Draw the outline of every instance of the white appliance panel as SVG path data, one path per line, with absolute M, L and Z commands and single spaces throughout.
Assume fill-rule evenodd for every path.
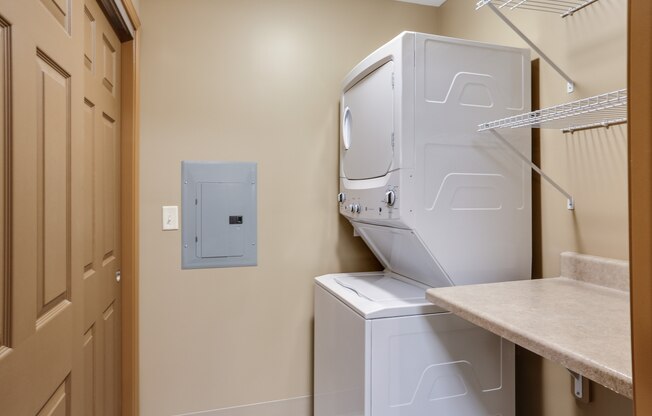
M 449 38 L 434 37 L 426 34 L 416 34 L 415 39 L 418 57 L 416 62 L 417 78 L 417 99 L 424 99 L 428 102 L 437 103 L 453 102 L 463 106 L 485 108 L 497 107 L 498 111 L 509 110 L 524 112 L 531 106 L 527 98 L 529 87 L 526 76 L 529 72 L 523 66 L 530 66 L 529 58 L 522 50 L 494 45 Z M 477 125 L 470 125 L 471 128 L 477 129 Z
M 353 225 L 355 229 L 375 254 L 383 266 L 397 274 L 413 279 L 429 287 L 438 287 L 453 286 L 452 281 L 442 269 L 415 232 L 410 230 L 368 224 L 354 221 Z
M 477 133 L 477 125 L 484 121 L 505 117 L 530 110 L 530 63 L 528 54 L 518 49 L 448 39 L 444 41 L 426 35 L 416 34 L 416 112 L 415 139 L 417 152 L 420 156 L 415 173 L 416 189 L 424 189 L 416 195 L 416 231 L 441 266 L 456 285 L 484 283 L 530 278 L 531 272 L 531 169 L 486 132 Z M 505 135 L 528 158 L 531 153 L 530 130 L 512 130 Z
M 371 366 L 372 382 L 372 415 L 377 416 L 420 416 L 425 415 L 486 416 L 495 415 L 514 416 L 514 348 L 512 344 L 491 333 L 479 328 L 452 314 L 441 314 L 374 320 L 371 328 L 373 349 Z
M 369 331 L 367 329 L 368 322 L 320 286 L 315 284 L 314 291 L 315 295 L 314 364 L 315 373 L 314 382 L 314 415 L 333 416 L 342 416 L 347 415 L 370 416 L 364 409 L 369 409 L 368 374 L 370 356 L 367 352 Z
M 389 61 L 365 77 L 345 92 L 341 103 L 344 109 L 342 124 L 342 145 L 344 149 L 342 159 L 343 169 L 347 178 L 355 180 L 381 177 L 387 174 L 391 167 L 393 159 L 394 109 L 394 88 L 393 84 L 394 68 L 394 61 Z
M 370 71 L 366 65 L 375 65 L 380 56 L 413 57 L 412 61 L 395 58 L 395 97 L 400 97 L 401 111 L 395 111 L 395 152 L 404 156 L 386 176 L 372 179 L 353 179 L 341 168 L 340 190 L 347 198 L 340 205 L 340 213 L 348 218 L 387 269 L 430 286 L 474 284 L 530 278 L 531 269 L 531 169 L 511 153 L 488 132 L 477 132 L 477 125 L 485 121 L 510 116 L 530 109 L 530 51 L 431 35 L 405 32 L 374 52 L 346 77 L 347 83 Z M 530 156 L 531 136 L 529 130 L 510 130 L 503 135 L 526 156 Z M 396 197 L 393 205 L 388 204 L 385 194 L 391 190 Z M 382 227 L 399 229 L 395 232 L 380 232 Z M 404 155 L 413 155 L 412 162 Z

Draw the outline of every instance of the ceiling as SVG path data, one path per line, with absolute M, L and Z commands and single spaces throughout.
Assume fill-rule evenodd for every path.
M 446 0 L 397 0 L 399 1 L 418 4 L 425 5 L 433 6 L 437 7 L 443 4 Z

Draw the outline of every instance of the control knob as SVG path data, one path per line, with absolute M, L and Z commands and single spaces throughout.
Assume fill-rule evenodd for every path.
M 385 201 L 387 205 L 391 207 L 392 206 L 395 204 L 396 199 L 396 195 L 394 191 L 392 190 L 390 190 L 385 193 Z
M 343 203 L 346 199 L 346 195 L 344 193 L 340 192 L 337 196 L 337 199 L 339 203 Z
M 361 209 L 359 204 L 350 204 L 349 207 L 349 211 L 352 213 L 360 213 Z

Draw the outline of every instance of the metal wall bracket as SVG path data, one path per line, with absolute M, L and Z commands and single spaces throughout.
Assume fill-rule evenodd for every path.
M 583 385 L 582 387 L 583 376 L 570 370 L 568 370 L 573 378 L 573 388 L 574 394 L 576 398 L 581 399 L 583 398 Z
M 504 145 L 517 156 L 526 163 L 545 180 L 553 186 L 557 190 L 564 195 L 567 199 L 567 210 L 574 210 L 575 206 L 574 199 L 572 195 L 565 190 L 556 182 L 546 174 L 535 164 L 527 157 L 524 155 L 506 139 L 494 129 L 487 130 L 491 133 Z
M 574 81 L 558 66 L 539 48 L 517 27 L 489 0 L 483 3 L 491 10 L 526 43 L 546 62 L 563 78 L 566 80 L 567 84 L 566 89 L 568 93 L 574 92 Z
M 568 369 L 568 370 L 572 377 L 572 388 L 575 398 L 585 403 L 590 403 L 590 381 L 584 377 L 580 374 Z

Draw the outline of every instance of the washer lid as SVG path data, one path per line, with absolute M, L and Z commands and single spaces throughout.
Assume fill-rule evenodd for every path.
M 441 313 L 446 311 L 426 300 L 425 295 L 426 287 L 389 272 L 375 272 L 371 273 L 333 274 L 316 277 L 316 284 L 324 288 L 366 319 L 372 319 L 424 314 Z
M 424 293 L 423 289 L 406 283 L 386 275 L 358 276 L 357 275 L 344 275 L 336 276 L 334 279 L 336 283 L 354 292 L 359 296 L 373 302 L 381 302 L 401 300 L 407 301 L 412 300 L 423 301 Z

